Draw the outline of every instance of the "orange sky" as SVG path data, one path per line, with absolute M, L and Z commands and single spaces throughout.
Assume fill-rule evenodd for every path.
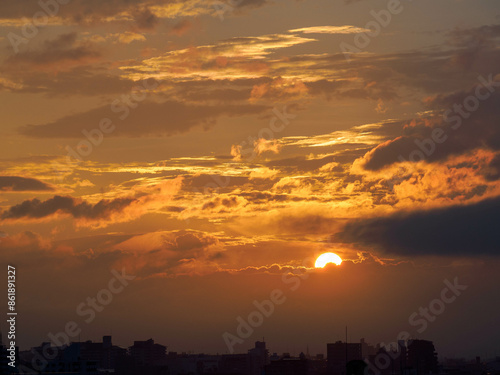
M 252 301 L 267 299 L 274 288 L 283 289 L 288 300 L 236 351 L 244 351 L 263 335 L 275 351 L 302 351 L 307 343 L 313 351 L 324 352 L 326 342 L 340 339 L 346 323 L 356 340 L 393 342 L 401 329 L 435 341 L 438 352 L 450 355 L 498 355 L 494 318 L 500 310 L 497 299 L 500 195 L 500 74 L 499 67 L 500 8 L 497 0 L 402 2 L 396 8 L 381 0 L 245 0 L 225 3 L 197 0 L 158 1 L 74 0 L 69 3 L 27 1 L 0 3 L 0 104 L 1 108 L 0 187 L 0 254 L 3 264 L 15 264 L 19 271 L 19 301 L 22 348 L 38 344 L 70 320 L 81 320 L 74 308 L 106 286 L 113 268 L 137 276 L 91 324 L 82 323 L 82 337 L 96 339 L 112 330 L 119 345 L 151 337 L 177 351 L 226 352 L 222 333 L 236 330 L 236 318 L 252 312 Z M 458 278 L 470 288 L 421 334 L 407 318 L 441 293 L 444 280 Z M 313 270 L 310 260 L 330 250 L 344 259 L 342 266 Z M 287 275 L 302 282 L 295 292 L 281 279 Z M 307 281 L 292 275 L 307 272 Z

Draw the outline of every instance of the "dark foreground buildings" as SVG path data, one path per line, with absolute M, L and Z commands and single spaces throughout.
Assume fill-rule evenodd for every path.
M 235 375 L 262 375 L 265 366 L 269 364 L 269 354 L 264 342 L 256 342 L 254 347 L 245 354 L 220 355 L 191 354 L 171 352 L 167 353 L 167 347 L 157 343 L 151 339 L 144 341 L 134 341 L 134 344 L 127 349 L 113 345 L 111 336 L 104 336 L 102 342 L 74 342 L 65 347 L 56 347 L 47 342 L 33 348 L 29 351 L 21 352 L 19 366 L 25 373 L 42 374 L 75 374 L 92 375 L 103 374 L 126 375 L 202 375 L 206 374 Z
M 421 340 L 399 341 L 396 347 L 371 346 L 362 339 L 359 343 L 346 343 L 339 341 L 327 345 L 327 355 L 325 359 L 322 355 L 312 356 L 302 353 L 297 357 L 288 354 L 278 355 L 274 353 L 270 356 L 265 342 L 258 341 L 247 353 L 215 355 L 168 352 L 166 346 L 156 343 L 151 339 L 144 341 L 136 341 L 127 349 L 112 344 L 112 336 L 104 336 L 102 342 L 74 342 L 65 347 L 54 347 L 49 343 L 45 343 L 28 351 L 20 352 L 18 361 L 20 373 L 43 374 L 72 374 L 95 375 L 102 374 L 125 375 L 429 375 L 433 374 L 452 375 L 500 375 L 500 371 L 487 371 L 478 358 L 474 363 L 456 362 L 445 362 L 445 366 L 439 367 L 435 348 L 431 341 Z M 5 364 L 1 363 L 0 373 L 10 374 L 12 371 L 5 372 Z
M 426 340 L 410 340 L 406 343 L 403 341 L 399 341 L 396 347 L 392 347 L 388 349 L 379 346 L 375 347 L 366 344 L 362 338 L 361 343 L 345 343 L 339 341 L 331 344 L 327 344 L 327 371 L 328 375 L 357 375 L 360 371 L 366 375 L 419 375 L 436 374 L 439 372 L 437 356 L 433 343 Z M 365 368 L 361 369 L 361 360 L 366 364 Z M 349 364 L 351 368 L 348 372 Z

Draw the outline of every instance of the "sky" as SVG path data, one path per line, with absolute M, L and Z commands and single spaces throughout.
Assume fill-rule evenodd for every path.
M 17 344 L 26 349 L 64 331 L 68 322 L 75 322 L 80 333 L 73 340 L 95 340 L 112 333 L 114 343 L 125 346 L 150 338 L 167 346 L 169 350 L 213 353 L 244 352 L 263 336 L 272 351 L 326 353 L 326 343 L 343 339 L 345 327 L 349 326 L 349 340 L 389 344 L 401 336 L 433 340 L 440 357 L 499 355 L 497 318 L 500 312 L 498 293 L 500 194 L 500 5 L 497 0 L 109 0 L 29 0 L 0 2 L 0 256 L 3 267 L 16 266 Z M 279 301 L 243 338 L 237 331 L 263 300 Z M 343 263 L 314 269 L 314 260 L 324 252 L 335 252 Z M 6 307 L 7 293 L 3 285 L 1 300 Z

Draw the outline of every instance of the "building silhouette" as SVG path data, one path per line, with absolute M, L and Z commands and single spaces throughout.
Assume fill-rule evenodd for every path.
M 219 364 L 219 373 L 227 375 L 240 375 L 247 374 L 248 364 L 248 354 L 227 354 L 221 356 Z
M 150 339 L 146 341 L 134 341 L 134 345 L 129 348 L 130 355 L 133 359 L 135 364 L 140 366 L 145 365 L 152 364 L 156 362 L 160 361 L 166 358 L 166 351 L 167 347 L 160 344 L 156 344 L 153 339 Z
M 265 366 L 269 364 L 269 353 L 266 347 L 266 343 L 263 341 L 257 341 L 254 348 L 248 350 L 248 375 L 261 375 L 263 370 Z
M 308 375 L 308 360 L 304 357 L 297 358 L 293 358 L 286 356 L 270 362 L 270 364 L 265 366 L 264 371 L 264 375 Z
M 416 370 L 417 375 L 432 374 L 438 373 L 438 365 L 437 354 L 434 345 L 432 341 L 422 340 L 411 340 L 408 342 L 407 355 L 407 365 L 412 368 Z
M 328 375 L 346 375 L 346 367 L 348 362 L 355 360 L 362 360 L 362 343 L 348 343 L 337 341 L 336 343 L 327 343 L 327 371 Z
M 236 354 L 200 354 L 167 352 L 167 347 L 157 343 L 152 339 L 144 341 L 134 341 L 132 346 L 124 348 L 112 344 L 112 336 L 104 336 L 101 342 L 73 342 L 64 347 L 56 347 L 47 342 L 28 351 L 21 352 L 19 356 L 21 368 L 26 369 L 35 364 L 43 364 L 35 368 L 37 374 L 130 375 L 315 375 L 431 375 L 439 372 L 436 350 L 432 341 L 420 340 L 400 341 L 396 348 L 392 347 L 371 346 L 361 339 L 359 343 L 348 343 L 340 341 L 327 344 L 326 358 L 321 354 L 311 356 L 308 349 L 295 358 L 288 353 L 270 355 L 264 341 L 257 341 L 246 353 Z M 444 375 L 486 375 L 483 365 L 478 358 L 475 363 L 461 364 L 453 367 L 450 362 Z M 0 365 L 1 374 L 14 372 L 6 366 L 4 354 Z M 0 345 L 0 353 L 5 354 L 6 346 Z

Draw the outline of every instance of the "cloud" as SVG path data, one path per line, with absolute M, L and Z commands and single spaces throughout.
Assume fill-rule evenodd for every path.
M 405 126 L 403 135 L 380 144 L 361 158 L 366 170 L 378 170 L 392 164 L 407 160 L 435 162 L 444 160 L 449 157 L 471 151 L 477 148 L 484 148 L 492 150 L 500 150 L 500 132 L 497 125 L 500 120 L 500 109 L 497 104 L 500 99 L 500 81 L 493 79 L 493 74 L 487 79 L 483 77 L 479 84 L 472 89 L 444 95 L 438 95 L 428 100 L 427 105 L 433 111 L 430 116 L 414 119 Z M 490 81 L 489 87 L 485 86 L 483 82 Z
M 15 93 L 43 93 L 50 97 L 56 97 L 72 95 L 83 95 L 88 96 L 122 94 L 130 91 L 136 84 L 135 82 L 118 76 L 103 72 L 99 69 L 93 69 L 88 66 L 79 66 L 71 68 L 66 71 L 60 71 L 54 76 L 42 71 L 31 70 L 22 76 L 18 76 L 17 69 L 10 69 L 6 73 L 15 80 L 16 84 L 11 84 L 7 81 L 0 79 L 0 88 Z
M 220 41 L 212 45 L 207 45 L 172 51 L 161 56 L 143 60 L 140 64 L 122 67 L 123 72 L 136 79 L 148 77 L 154 77 L 158 79 L 165 79 L 190 80 L 194 78 L 214 79 L 232 79 L 255 78 L 261 77 L 268 69 L 265 58 L 277 50 L 315 41 L 315 39 L 305 38 L 300 36 L 284 34 L 273 34 L 253 37 L 237 37 Z
M 139 29 L 151 29 L 155 27 L 161 18 L 173 18 L 206 15 L 217 16 L 212 1 L 198 0 L 173 0 L 166 3 L 161 0 L 153 0 L 146 2 L 139 0 L 111 0 L 104 2 L 97 0 L 74 0 L 66 4 L 58 4 L 56 12 L 51 6 L 41 8 L 41 4 L 46 3 L 35 0 L 27 0 L 21 4 L 17 3 L 0 3 L 0 22 L 16 25 L 25 17 L 32 18 L 34 14 L 42 10 L 51 15 L 49 20 L 53 25 L 56 20 L 65 24 L 77 24 L 84 25 L 104 23 L 128 23 Z M 264 5 L 268 2 L 260 0 L 252 1 L 246 0 L 239 8 Z
M 146 38 L 143 34 L 131 32 L 125 32 L 118 35 L 118 40 L 120 43 L 129 44 L 134 41 L 144 41 L 147 39 Z
M 0 176 L 0 191 L 48 191 L 52 191 L 53 189 L 51 186 L 39 180 L 33 178 L 29 178 L 14 176 Z
M 45 92 L 55 95 L 59 93 L 77 93 L 81 95 L 93 95 L 100 93 L 119 92 L 120 87 L 132 86 L 134 82 L 144 78 L 153 77 L 162 82 L 162 94 L 171 99 L 212 102 L 217 101 L 271 100 L 276 101 L 316 96 L 320 96 L 328 100 L 370 100 L 385 104 L 379 110 L 389 107 L 408 90 L 425 92 L 433 95 L 447 93 L 469 86 L 477 77 L 470 70 L 456 64 L 457 56 L 464 51 L 464 47 L 451 41 L 446 50 L 417 51 L 378 55 L 356 55 L 349 64 L 341 53 L 331 54 L 312 54 L 275 57 L 275 53 L 283 49 L 308 43 L 317 40 L 298 35 L 276 34 L 226 39 L 213 44 L 173 50 L 159 56 L 149 57 L 141 61 L 133 60 L 119 62 L 120 77 L 116 72 L 116 66 L 104 63 L 97 65 L 91 57 L 94 53 L 97 60 L 100 53 L 92 44 L 99 34 L 74 40 L 74 32 L 44 43 L 41 49 L 20 54 L 25 61 L 36 60 L 36 56 L 49 48 L 56 48 L 65 62 L 58 65 L 47 51 L 41 61 L 51 60 L 30 70 L 23 68 L 22 74 L 15 63 L 4 65 L 4 76 L 0 78 L 0 87 L 13 92 Z M 497 70 L 500 53 L 487 42 L 475 60 L 474 71 L 485 75 Z M 117 33 L 103 34 L 98 42 L 127 42 L 146 38 L 137 28 Z M 175 24 L 183 29 L 191 21 L 184 19 Z M 59 69 L 56 76 L 47 76 L 46 69 Z M 91 54 L 78 60 L 78 55 L 86 51 Z M 100 89 L 91 90 L 92 85 L 99 85 Z
M 131 189 L 133 193 L 128 196 L 109 199 L 102 199 L 94 203 L 82 199 L 69 196 L 56 196 L 44 201 L 35 198 L 10 207 L 4 210 L 0 216 L 1 221 L 51 220 L 69 216 L 75 219 L 76 224 L 80 226 L 103 227 L 115 222 L 126 222 L 141 216 L 150 211 L 158 210 L 165 206 L 181 188 L 182 178 L 171 179 L 149 186 L 141 186 Z
M 177 23 L 171 28 L 170 33 L 180 36 L 184 34 L 192 28 L 192 22 L 188 19 L 183 19 Z
M 41 49 L 20 52 L 7 58 L 4 64 L 8 69 L 17 68 L 15 70 L 26 69 L 26 65 L 39 69 L 68 70 L 69 67 L 86 64 L 90 61 L 94 61 L 100 57 L 101 53 L 95 49 L 90 42 L 78 41 L 76 31 L 70 33 L 62 34 L 51 40 L 45 40 Z
M 256 179 L 274 179 L 279 174 L 279 170 L 272 169 L 265 167 L 259 167 L 261 168 L 256 168 L 252 170 L 249 176 L 249 180 Z
M 56 196 L 43 202 L 38 199 L 27 200 L 17 205 L 11 207 L 0 215 L 2 220 L 8 220 L 24 218 L 30 219 L 38 219 L 47 217 L 59 213 L 68 214 L 76 219 L 81 218 L 93 220 L 100 219 L 108 219 L 115 211 L 121 211 L 133 202 L 133 198 L 120 198 L 113 200 L 102 200 L 95 204 L 91 204 L 68 196 Z
M 0 25 L 21 27 L 26 23 L 26 19 L 31 20 L 38 11 L 49 15 L 48 20 L 48 25 L 81 25 L 86 26 L 107 24 L 111 23 L 138 30 L 152 30 L 159 24 L 162 19 L 177 19 L 183 17 L 196 17 L 205 15 L 215 17 L 219 15 L 219 8 L 213 5 L 217 2 L 210 0 L 173 0 L 166 2 L 162 0 L 150 0 L 146 2 L 139 0 L 109 0 L 105 2 L 97 0 L 73 0 L 66 4 L 53 3 L 34 0 L 26 0 L 21 5 L 15 2 L 11 3 L 0 2 Z M 239 14 L 252 9 L 264 6 L 273 2 L 265 0 L 243 0 L 231 5 L 227 4 L 227 8 Z
M 279 154 L 281 147 L 281 145 L 275 140 L 269 140 L 262 138 L 258 138 L 254 143 L 254 152 L 258 155 L 260 155 L 266 152 L 271 152 L 277 154 Z
M 278 101 L 278 100 L 285 101 L 297 100 L 304 99 L 308 92 L 308 86 L 302 81 L 295 79 L 285 79 L 278 77 L 269 82 L 265 82 L 254 86 L 251 92 L 250 101 L 256 101 L 264 99 Z
M 319 26 L 307 27 L 289 30 L 290 33 L 319 34 L 355 34 L 365 32 L 369 32 L 370 30 L 350 25 L 345 25 L 343 26 Z
M 217 119 L 222 116 L 231 116 L 256 115 L 265 111 L 268 107 L 261 105 L 216 105 L 212 106 L 191 104 L 175 101 L 168 101 L 160 103 L 147 100 L 136 104 L 136 108 L 129 108 L 121 102 L 119 110 L 112 111 L 109 106 L 104 106 L 85 112 L 60 118 L 54 122 L 37 125 L 27 125 L 19 128 L 19 132 L 24 135 L 35 138 L 82 138 L 82 131 L 98 127 L 100 122 L 104 118 L 116 118 L 117 114 L 123 116 L 128 113 L 124 120 L 115 120 L 116 129 L 109 136 L 135 137 L 140 136 L 169 136 L 187 132 L 197 126 L 202 126 L 207 129 L 215 125 Z
M 318 158 L 310 159 L 305 156 L 297 156 L 295 157 L 273 160 L 266 163 L 267 166 L 273 168 L 278 168 L 282 171 L 292 176 L 295 173 L 306 172 L 310 172 L 318 169 L 334 161 L 336 157 L 332 156 L 327 156 Z
M 393 255 L 408 256 L 437 255 L 442 256 L 499 256 L 500 231 L 498 231 L 497 224 L 500 220 L 500 198 L 496 197 L 473 204 L 409 213 L 398 213 L 390 216 L 359 220 L 348 223 L 341 232 L 333 236 L 334 242 L 355 244 L 365 249 L 373 249 Z
M 231 148 L 230 153 L 233 158 L 234 161 L 241 161 L 242 159 L 242 146 L 240 145 L 232 145 Z
M 161 86 L 167 89 L 159 95 L 164 98 L 175 99 L 181 101 L 216 104 L 217 103 L 224 103 L 228 104 L 238 102 L 242 104 L 248 104 L 252 89 L 256 85 L 270 80 L 265 77 L 254 78 L 248 79 L 244 78 L 240 79 L 231 79 L 230 77 L 217 79 L 199 79 L 194 76 L 189 80 L 184 80 L 180 81 L 165 79 L 161 81 Z M 221 66 L 226 62 L 220 61 Z
M 133 80 L 129 80 L 116 74 L 111 62 L 101 62 L 102 49 L 96 47 L 97 43 L 105 42 L 109 40 L 115 43 L 129 43 L 135 40 L 145 40 L 144 35 L 126 31 L 122 33 L 114 33 L 103 36 L 96 34 L 89 36 L 84 33 L 80 35 L 75 32 L 60 34 L 54 38 L 45 40 L 36 47 L 7 57 L 1 64 L 0 89 L 17 93 L 45 93 L 52 96 L 73 94 L 93 96 L 119 92 L 129 91 L 134 84 Z
M 487 167 L 488 168 L 484 168 L 483 172 L 488 181 L 495 181 L 500 180 L 500 154 L 497 154 L 491 161 Z
M 112 247 L 122 253 L 122 258 L 117 262 L 116 267 L 124 267 L 142 277 L 161 276 L 199 275 L 216 272 L 219 268 L 218 260 L 223 257 L 224 249 L 223 245 L 217 237 L 205 232 L 191 230 L 181 231 L 162 231 L 133 236 L 125 241 L 116 244 Z
M 496 68 L 492 60 L 496 60 L 493 51 L 495 51 L 500 37 L 500 24 L 493 24 L 491 25 L 483 25 L 478 27 L 463 29 L 457 28 L 451 31 L 447 34 L 450 39 L 450 44 L 458 48 L 457 52 L 453 58 L 453 64 L 467 70 L 478 71 L 478 67 L 482 72 L 485 69 L 491 71 Z
M 131 11 L 131 14 L 135 22 L 135 24 L 139 29 L 150 30 L 154 28 L 158 24 L 159 20 L 157 15 L 153 14 L 149 8 L 136 8 Z

